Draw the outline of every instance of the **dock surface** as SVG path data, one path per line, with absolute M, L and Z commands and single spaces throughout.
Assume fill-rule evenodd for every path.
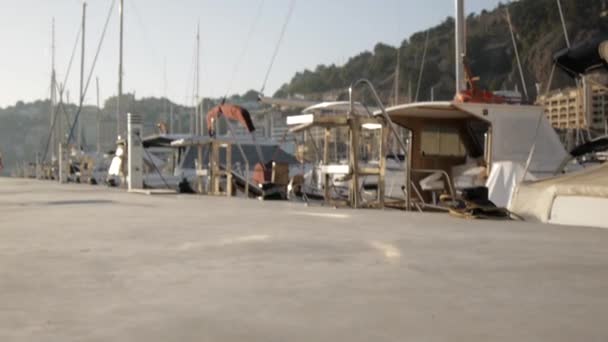
M 511 222 L 469 221 L 442 215 L 373 210 L 338 210 L 293 203 L 178 195 L 148 196 L 102 187 L 67 185 L 31 180 L 0 178 L 0 341 L 356 341 L 608 341 L 608 230 Z

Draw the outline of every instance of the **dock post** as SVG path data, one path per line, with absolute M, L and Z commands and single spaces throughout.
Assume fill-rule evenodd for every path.
M 142 131 L 143 130 L 142 117 L 136 114 L 129 113 L 127 114 L 128 120 L 128 143 L 128 175 L 127 173 L 128 190 L 143 189 L 143 147 L 141 139 Z
M 323 157 L 323 166 L 326 167 L 329 165 L 329 146 L 331 138 L 331 131 L 330 127 L 326 127 L 325 130 L 324 140 Z M 331 205 L 330 190 L 330 174 L 326 172 L 323 174 L 323 178 L 324 196 L 326 205 Z M 314 139 L 312 139 L 313 145 L 314 147 Z M 309 132 L 310 135 L 310 131 Z
M 60 143 L 62 144 L 59 144 L 59 168 L 58 172 L 59 174 L 58 178 L 60 183 L 63 183 L 61 184 L 67 183 L 68 179 L 69 168 L 68 163 L 68 145 L 64 143 Z
M 379 136 L 379 164 L 378 187 L 378 204 L 379 208 L 384 209 L 385 205 L 386 189 L 386 165 L 387 147 L 387 143 L 389 135 L 389 128 L 383 123 Z
M 359 118 L 353 114 L 349 119 L 350 141 L 350 154 L 349 156 L 351 168 L 351 173 L 352 177 L 350 182 L 350 206 L 355 209 L 359 208 L 360 201 L 359 184 L 359 148 L 361 125 Z
M 412 181 L 411 177 L 412 163 L 413 139 L 413 134 L 411 130 L 408 130 L 407 154 L 405 164 L 406 175 L 405 184 L 406 193 L 405 204 L 406 211 L 412 211 L 412 198 L 411 194 L 412 190 Z

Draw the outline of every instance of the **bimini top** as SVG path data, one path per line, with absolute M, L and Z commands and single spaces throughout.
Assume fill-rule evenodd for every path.
M 386 109 L 388 115 L 396 124 L 407 126 L 408 118 L 424 118 L 434 120 L 451 120 L 456 119 L 485 121 L 492 128 L 493 144 L 492 153 L 494 161 L 510 161 L 525 165 L 530 151 L 536 141 L 536 146 L 530 169 L 531 172 L 552 174 L 556 170 L 564 159 L 568 155 L 557 134 L 545 116 L 543 108 L 539 106 L 498 104 L 442 102 L 422 102 L 391 107 Z M 377 110 L 374 115 L 382 114 Z
M 191 137 L 191 135 L 187 134 L 155 134 L 143 138 L 142 141 L 144 148 L 157 147 L 171 147 L 171 143 L 177 140 L 184 139 Z
M 564 49 L 556 53 L 553 58 L 554 63 L 571 77 L 576 77 L 581 74 L 586 74 L 598 69 L 608 69 L 608 34 L 602 34 L 597 36 L 569 48 Z
M 323 102 L 310 106 L 306 108 L 301 112 L 304 114 L 308 114 L 322 112 L 337 112 L 342 113 L 350 111 L 350 102 L 346 101 L 337 101 L 335 102 Z M 366 116 L 372 113 L 377 109 L 373 108 L 368 108 L 357 101 L 354 105 L 354 110 L 356 114 Z
M 409 118 L 407 117 L 415 118 L 442 119 L 458 119 L 475 118 L 475 114 L 460 110 L 456 107 L 455 103 L 447 101 L 441 102 L 420 102 L 400 105 L 392 107 L 386 108 L 386 110 L 392 120 L 403 118 Z M 373 115 L 380 115 L 381 111 L 375 111 Z

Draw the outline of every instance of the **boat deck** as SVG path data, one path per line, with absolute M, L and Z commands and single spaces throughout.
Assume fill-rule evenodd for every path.
M 176 195 L 148 196 L 100 187 L 0 178 L 0 341 L 434 341 L 608 341 L 608 247 L 608 230 L 509 222 L 465 221 L 438 214 L 421 214 L 374 210 L 336 210 L 293 203 Z

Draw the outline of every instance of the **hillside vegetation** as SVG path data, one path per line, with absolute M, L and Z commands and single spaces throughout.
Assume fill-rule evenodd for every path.
M 365 51 L 351 58 L 343 65 L 320 65 L 313 70 L 299 72 L 276 92 L 275 96 L 282 97 L 298 95 L 317 100 L 346 99 L 346 89 L 351 82 L 361 78 L 369 78 L 378 89 L 385 103 L 393 102 L 394 76 L 397 63 L 397 48 L 379 42 L 371 51 Z M 428 33 L 427 56 L 418 97 L 420 101 L 429 99 L 432 87 L 437 100 L 451 99 L 454 94 L 454 18 L 448 18 L 440 24 L 427 30 L 416 33 L 403 41 L 400 47 L 399 94 L 400 102 L 414 100 L 421 67 L 421 62 L 426 39 Z M 536 95 L 537 83 L 544 89 L 550 74 L 552 53 L 566 46 L 555 0 L 520 0 L 509 5 L 523 64 L 527 87 L 533 99 Z M 468 16 L 468 59 L 475 75 L 480 76 L 482 86 L 490 90 L 522 88 L 515 61 L 515 56 L 505 15 L 506 5 L 499 5 L 496 9 Z M 4 155 L 5 175 L 18 163 L 35 160 L 37 153 L 44 153 L 50 125 L 49 100 L 28 103 L 19 102 L 13 106 L 0 110 L 0 152 Z M 608 33 L 608 18 L 599 14 L 608 10 L 605 0 L 562 0 L 571 41 L 576 44 L 596 35 Z M 131 95 L 126 95 L 122 102 L 126 106 L 125 110 L 144 114 L 145 132 L 152 133 L 157 122 L 167 120 L 171 105 L 181 132 L 189 131 L 189 114 L 193 109 L 174 104 L 165 99 L 152 98 L 136 99 Z M 104 150 L 111 149 L 116 132 L 115 112 L 116 97 L 107 99 L 101 111 Z M 95 149 L 97 107 L 87 105 L 82 114 L 85 146 L 87 150 Z M 241 96 L 235 94 L 229 101 L 251 103 L 257 96 L 256 92 L 250 91 Z M 553 84 L 553 88 L 571 85 L 573 81 L 557 72 Z M 71 122 L 77 106 L 67 105 L 67 112 Z M 207 99 L 205 103 L 206 107 L 212 105 L 214 101 Z M 63 124 L 67 131 L 66 119 Z
M 274 95 L 281 96 L 298 94 L 318 99 L 337 99 L 346 97 L 346 89 L 350 83 L 360 78 L 369 78 L 383 96 L 383 100 L 390 103 L 394 93 L 394 78 L 398 53 L 396 48 L 379 42 L 372 50 L 363 52 L 351 58 L 343 65 L 319 65 L 313 70 L 305 70 L 298 73 Z M 410 97 L 415 98 L 426 38 L 428 33 L 428 47 L 418 99 L 429 100 L 432 86 L 436 99 L 451 99 L 454 95 L 454 74 L 455 64 L 454 41 L 454 19 L 449 17 L 443 23 L 424 31 L 418 32 L 403 41 L 400 47 L 399 97 L 403 101 Z M 522 0 L 509 4 L 509 8 L 523 66 L 527 86 L 532 100 L 537 96 L 536 85 L 546 88 L 552 65 L 552 54 L 566 46 L 557 6 L 555 0 Z M 522 88 L 506 16 L 506 5 L 501 4 L 495 10 L 469 15 L 467 22 L 467 56 L 473 73 L 481 78 L 481 85 L 488 89 L 494 90 Z M 561 0 L 572 45 L 597 35 L 608 33 L 608 18 L 599 15 L 607 9 L 607 2 L 602 0 Z M 562 87 L 571 85 L 572 80 L 557 72 L 552 87 Z

